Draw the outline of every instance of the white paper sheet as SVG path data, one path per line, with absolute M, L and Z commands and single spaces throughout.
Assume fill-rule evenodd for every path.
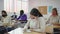
M 23 29 L 22 28 L 18 28 L 9 32 L 7 33 L 12 34 L 23 34 Z

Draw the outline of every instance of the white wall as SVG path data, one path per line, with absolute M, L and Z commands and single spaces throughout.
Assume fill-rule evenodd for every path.
M 0 11 L 4 9 L 4 0 L 0 0 Z
M 29 0 L 29 6 L 30 10 L 35 7 L 37 8 L 39 6 L 51 6 L 56 7 L 60 7 L 60 0 Z
M 0 14 L 1 16 L 1 12 L 4 8 L 4 0 L 0 0 Z
M 0 0 L 0 11 L 4 9 L 4 0 Z

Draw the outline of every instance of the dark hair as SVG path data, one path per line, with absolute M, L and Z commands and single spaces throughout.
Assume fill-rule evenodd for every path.
M 2 10 L 2 13 L 6 13 L 4 15 L 2 14 L 3 17 L 6 17 L 7 16 L 7 12 L 4 10 Z
M 31 15 L 39 17 L 42 17 L 42 15 L 39 11 L 38 9 L 34 8 L 33 8 L 30 13 Z
M 20 10 L 20 15 L 24 14 L 24 10 Z
M 57 15 L 58 15 L 57 8 L 53 8 L 52 10 L 55 10 Z

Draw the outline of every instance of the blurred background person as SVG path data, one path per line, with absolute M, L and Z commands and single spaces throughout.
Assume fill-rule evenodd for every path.
M 12 24 L 11 19 L 12 18 L 8 15 L 6 14 L 8 13 L 4 10 L 2 10 L 1 15 L 2 13 L 2 17 L 1 20 L 3 24 L 4 28 L 5 26 L 8 32 L 12 30 L 13 30 L 13 25 L 15 24 Z
M 57 8 L 53 8 L 52 11 L 52 13 L 47 22 L 47 23 L 52 24 L 59 24 L 60 22 L 60 17 L 58 15 Z
M 27 20 L 27 16 L 28 15 L 24 14 L 24 10 L 21 10 L 20 13 L 19 18 L 18 16 L 17 20 L 23 20 L 21 21 Z
M 28 15 L 24 14 L 24 10 L 20 10 L 20 14 L 18 18 L 17 17 L 17 21 L 19 21 L 20 25 L 19 23 L 19 27 L 24 27 L 24 26 L 27 22 L 27 16 Z
M 14 13 L 11 17 L 12 17 L 12 20 L 14 20 L 18 17 L 17 16 L 15 12 Z
M 49 32 L 53 32 L 55 33 L 54 34 L 57 34 L 55 32 L 59 33 L 58 32 L 60 31 L 59 30 L 58 28 L 54 28 L 52 27 L 57 25 L 58 27 L 60 24 L 60 18 L 57 11 L 57 8 L 53 8 L 52 11 L 52 13 L 47 22 L 47 25 L 48 23 L 51 27 L 49 31 Z M 49 27 L 49 26 L 48 25 L 48 27 Z

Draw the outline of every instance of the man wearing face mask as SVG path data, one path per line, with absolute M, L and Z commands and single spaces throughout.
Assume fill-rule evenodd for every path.
M 12 29 L 13 26 L 12 25 L 10 16 L 8 16 L 6 11 L 4 10 L 2 10 L 1 13 L 2 16 L 1 19 L 2 24 L 0 26 L 0 34 L 4 34 L 12 30 L 13 28 Z
M 20 25 L 22 28 L 24 24 L 27 23 L 27 15 L 23 13 L 25 12 L 22 10 L 20 11 L 20 15 L 17 19 L 17 21 L 20 21 Z M 22 24 L 23 24 L 23 25 L 22 26 Z
M 20 12 L 20 16 L 16 19 L 19 20 L 23 20 L 21 21 L 26 20 L 27 20 L 27 15 L 23 13 L 25 12 L 22 10 Z

